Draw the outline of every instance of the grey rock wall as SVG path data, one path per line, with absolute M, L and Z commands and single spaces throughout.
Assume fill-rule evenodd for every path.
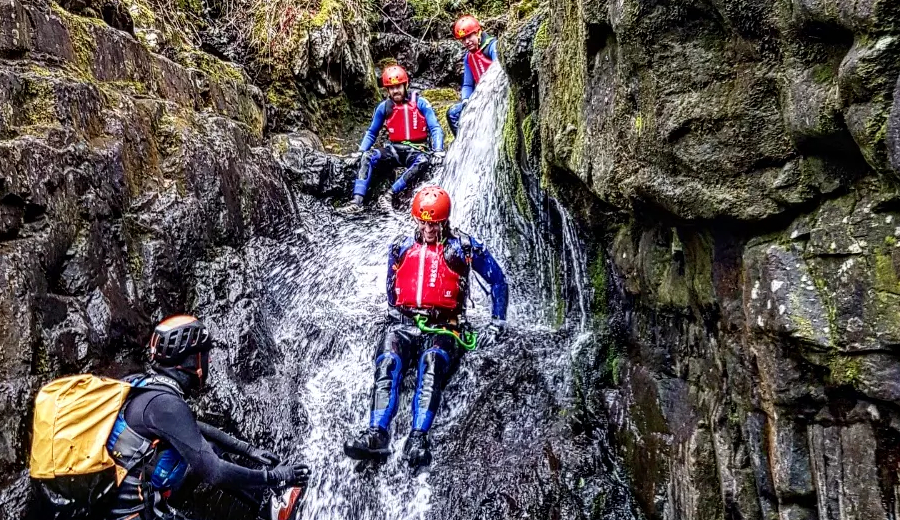
M 507 65 L 517 90 L 520 151 L 528 151 L 541 176 L 579 217 L 589 237 L 599 347 L 591 364 L 575 367 L 576 375 L 594 383 L 583 405 L 600 416 L 606 412 L 633 489 L 648 519 L 887 519 L 897 517 L 900 426 L 898 326 L 900 281 L 897 173 L 900 154 L 900 90 L 900 4 L 891 1 L 619 2 L 559 1 L 506 37 Z

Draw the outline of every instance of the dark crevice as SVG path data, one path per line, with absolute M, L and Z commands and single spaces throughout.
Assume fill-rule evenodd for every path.
M 39 221 L 45 216 L 46 210 L 45 206 L 32 203 L 26 203 L 24 209 L 24 223 L 33 223 Z

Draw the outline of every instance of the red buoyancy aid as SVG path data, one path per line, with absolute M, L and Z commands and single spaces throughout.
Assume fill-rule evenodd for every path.
M 479 82 L 481 77 L 486 71 L 493 61 L 487 56 L 483 52 L 494 39 L 495 38 L 487 38 L 484 45 L 474 52 L 468 52 L 467 58 L 468 64 L 476 84 Z
M 395 282 L 396 305 L 401 307 L 425 309 L 434 308 L 452 310 L 458 307 L 461 288 L 461 276 L 449 267 L 444 258 L 444 244 L 427 245 L 417 241 L 405 254 L 397 270 Z
M 415 143 L 427 141 L 428 137 L 428 132 L 427 123 L 424 114 L 419 110 L 417 102 L 418 100 L 417 95 L 414 91 L 410 96 L 409 101 L 401 104 L 394 104 L 390 102 L 392 106 L 392 112 L 385 123 L 388 133 L 388 137 L 390 141 L 395 143 L 407 141 Z

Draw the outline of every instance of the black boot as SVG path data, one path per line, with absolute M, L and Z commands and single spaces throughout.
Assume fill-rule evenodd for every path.
M 406 455 L 409 465 L 414 468 L 430 465 L 432 458 L 430 450 L 430 445 L 426 433 L 422 431 L 414 430 L 410 434 L 405 447 Z
M 387 457 L 390 453 L 389 446 L 389 438 L 387 432 L 378 428 L 370 428 L 361 433 L 357 438 L 349 440 L 344 445 L 344 452 L 349 457 L 358 460 Z

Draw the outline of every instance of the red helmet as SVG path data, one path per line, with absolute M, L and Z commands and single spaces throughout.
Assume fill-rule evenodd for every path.
M 461 39 L 478 32 L 482 30 L 479 22 L 474 16 L 466 15 L 457 20 L 457 21 L 454 25 L 453 31 L 454 35 L 457 39 Z
M 448 220 L 451 212 L 451 200 L 449 194 L 442 188 L 435 186 L 430 186 L 422 189 L 416 193 L 412 203 L 412 216 L 419 220 L 425 221 L 442 222 Z
M 384 87 L 387 87 L 393 85 L 407 84 L 409 81 L 408 74 L 402 66 L 396 64 L 385 67 L 382 74 L 382 83 Z

